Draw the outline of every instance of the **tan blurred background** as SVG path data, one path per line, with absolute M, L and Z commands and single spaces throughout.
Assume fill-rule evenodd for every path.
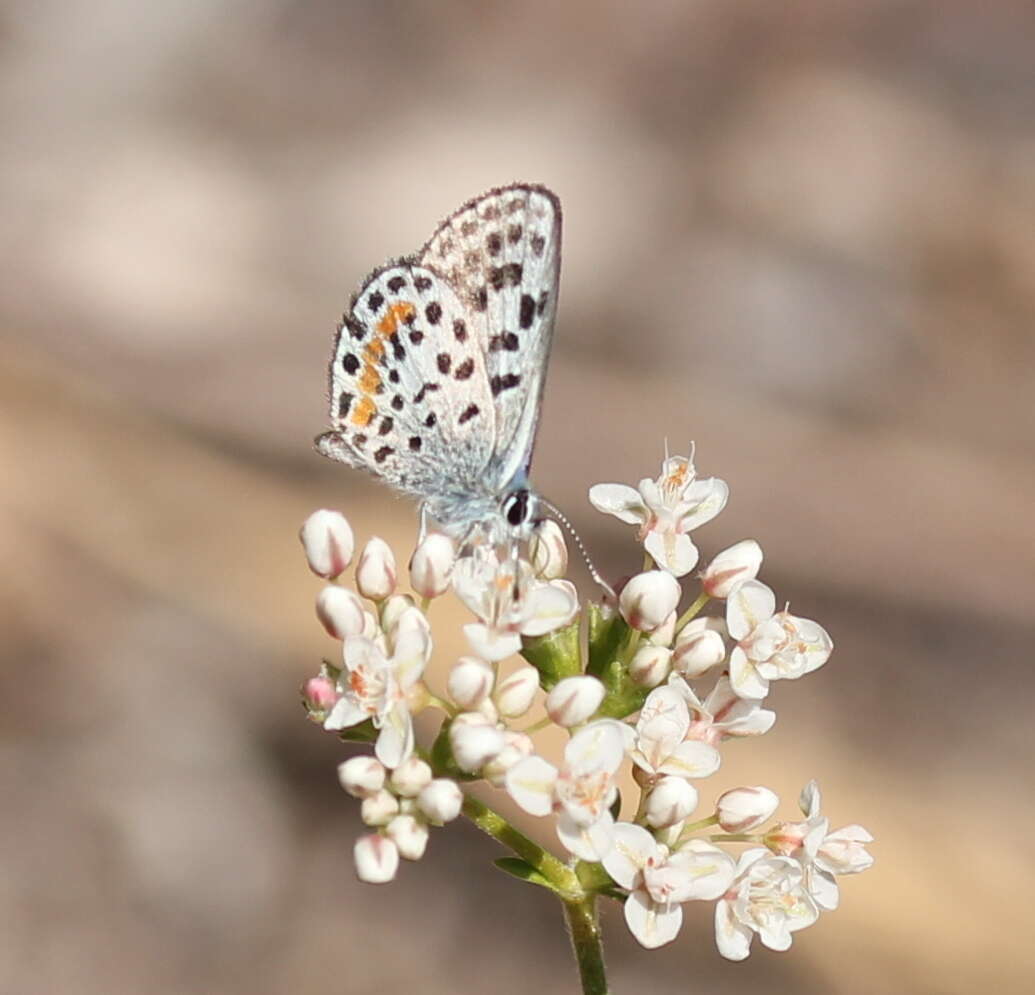
M 575 983 L 552 898 L 491 869 L 497 847 L 467 826 L 433 833 L 428 856 L 387 889 L 359 887 L 349 863 L 358 807 L 338 790 L 333 767 L 347 752 L 302 719 L 295 690 L 330 648 L 311 615 L 317 583 L 304 569 L 295 529 L 314 507 L 343 507 L 362 537 L 376 531 L 405 548 L 414 510 L 309 450 L 325 421 L 324 370 L 339 309 L 370 267 L 417 247 L 446 212 L 489 186 L 520 178 L 550 184 L 566 208 L 561 308 L 534 478 L 567 511 L 610 574 L 637 565 L 630 529 L 591 511 L 583 495 L 591 483 L 655 475 L 666 436 L 675 452 L 696 440 L 699 470 L 730 481 L 730 508 L 697 535 L 706 555 L 751 534 L 768 552 L 764 577 L 798 613 L 824 621 L 839 647 L 825 670 L 774 692 L 779 724 L 763 742 L 734 745 L 704 798 L 742 781 L 777 787 L 789 813 L 803 780 L 819 777 L 834 825 L 860 820 L 878 837 L 876 869 L 844 882 L 842 908 L 799 936 L 792 952 L 728 965 L 715 954 L 706 908 L 689 909 L 681 940 L 654 954 L 637 948 L 616 913 L 605 919 L 616 992 L 960 993 L 1032 991 L 1032 681 L 1035 587 L 1035 9 L 1029 1 L 844 0 L 465 3 L 72 0 L 0 5 L 0 441 L 3 652 L 0 991 L 14 993 L 573 992 Z M 461 644 L 444 640 L 439 669 Z

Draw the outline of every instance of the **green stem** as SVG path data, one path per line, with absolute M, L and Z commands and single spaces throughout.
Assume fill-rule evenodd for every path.
M 682 630 L 683 627 L 696 616 L 710 599 L 710 595 L 703 591 L 699 596 L 683 614 L 678 620 L 676 624 L 676 633 Z
M 556 887 L 562 898 L 581 899 L 584 894 L 576 874 L 562 862 L 519 831 L 502 816 L 474 797 L 466 795 L 462 811 L 478 828 L 512 850 L 519 857 L 534 868 Z
M 596 896 L 591 894 L 578 901 L 565 902 L 564 906 L 571 942 L 578 966 L 583 995 L 607 995 L 608 991 L 600 931 L 596 908 Z

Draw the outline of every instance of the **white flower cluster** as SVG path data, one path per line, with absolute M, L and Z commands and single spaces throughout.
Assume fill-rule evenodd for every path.
M 457 781 L 481 778 L 506 791 L 526 813 L 552 817 L 557 838 L 573 860 L 596 867 L 597 893 L 624 898 L 625 921 L 642 946 L 656 947 L 674 940 L 682 923 L 682 902 L 714 900 L 718 950 L 729 959 L 744 959 L 755 934 L 771 949 L 787 949 L 794 933 L 838 905 L 837 876 L 867 869 L 869 833 L 855 825 L 831 832 L 814 781 L 801 794 L 802 821 L 769 823 L 779 803 L 775 793 L 759 785 L 722 792 L 712 812 L 691 822 L 699 804 L 698 781 L 717 772 L 726 739 L 764 735 L 776 719 L 763 705 L 773 681 L 800 678 L 828 661 L 833 643 L 821 625 L 777 609 L 774 592 L 757 579 L 763 551 L 747 539 L 718 554 L 700 573 L 700 594 L 681 615 L 682 579 L 699 563 L 691 532 L 722 511 L 729 488 L 720 479 L 697 480 L 690 458 L 665 459 L 660 477 L 632 487 L 605 483 L 590 489 L 591 503 L 633 525 L 648 557 L 644 570 L 623 584 L 616 601 L 580 606 L 575 587 L 564 578 L 568 554 L 559 528 L 551 520 L 539 523 L 526 560 L 516 550 L 477 545 L 458 558 L 451 539 L 432 533 L 410 559 L 411 595 L 396 593 L 397 571 L 392 551 L 379 538 L 368 541 L 357 562 L 354 589 L 330 583 L 317 596 L 317 614 L 329 634 L 342 642 L 341 664 L 327 664 L 302 689 L 309 716 L 345 739 L 374 742 L 374 756 L 353 757 L 340 766 L 341 784 L 362 801 L 363 821 L 375 830 L 355 845 L 356 872 L 367 882 L 392 880 L 400 857 L 417 860 L 424 852 L 429 824 L 441 824 L 459 815 L 464 800 Z M 440 698 L 422 680 L 433 647 L 427 607 L 450 588 L 476 618 L 463 628 L 472 652 L 453 665 Z M 348 569 L 355 551 L 352 530 L 339 512 L 319 511 L 302 526 L 302 541 L 312 571 L 331 581 Z M 416 747 L 411 716 L 430 706 L 446 713 L 441 733 L 427 752 Z M 530 733 L 552 723 L 571 736 L 557 764 L 538 754 Z M 634 811 L 621 818 L 618 781 L 630 769 L 641 794 Z M 539 702 L 546 716 L 525 728 L 515 727 Z M 711 601 L 726 602 L 721 614 L 699 614 Z

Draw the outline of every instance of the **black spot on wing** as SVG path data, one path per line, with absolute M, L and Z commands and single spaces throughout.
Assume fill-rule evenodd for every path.
M 529 294 L 523 294 L 520 301 L 520 308 L 519 323 L 521 329 L 528 329 L 531 325 L 534 319 L 536 310 L 536 302 Z

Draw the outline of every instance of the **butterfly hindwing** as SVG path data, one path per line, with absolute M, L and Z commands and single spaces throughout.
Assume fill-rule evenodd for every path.
M 525 470 L 531 457 L 543 388 L 556 308 L 560 259 L 561 211 L 556 195 L 539 186 L 516 185 L 491 191 L 465 205 L 445 220 L 418 256 L 418 262 L 443 276 L 456 290 L 483 351 L 488 387 L 495 409 L 495 428 L 487 487 L 503 490 L 515 476 Z
M 455 290 L 435 272 L 405 261 L 374 271 L 354 299 L 339 329 L 330 370 L 332 430 L 317 438 L 317 448 L 326 455 L 375 474 L 395 488 L 423 498 L 480 487 L 492 454 L 496 430 L 496 414 L 477 330 L 470 328 L 468 309 Z

